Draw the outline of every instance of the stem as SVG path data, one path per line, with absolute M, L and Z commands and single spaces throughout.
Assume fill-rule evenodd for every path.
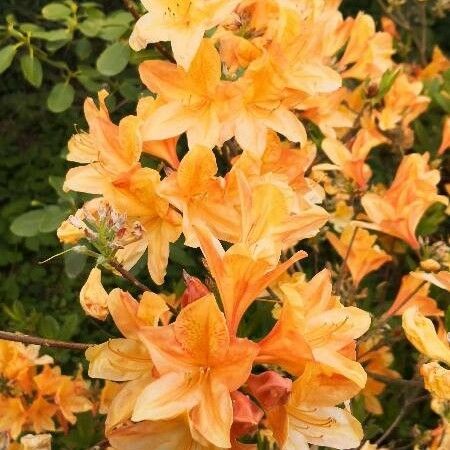
M 353 232 L 343 261 L 341 266 L 335 286 L 335 291 L 338 295 L 339 294 L 343 281 L 344 275 L 346 274 L 347 270 L 347 261 L 350 255 L 353 244 L 355 240 L 358 228 L 356 226 Z
M 427 21 L 426 6 L 426 2 L 419 2 L 419 15 L 421 27 L 421 35 L 419 43 L 420 43 L 419 48 L 418 47 L 420 58 L 421 64 L 424 68 L 427 63 L 426 53 L 427 41 Z
M 399 424 L 401 420 L 405 417 L 408 412 L 409 408 L 415 404 L 420 402 L 429 398 L 428 394 L 411 400 L 406 400 L 398 415 L 392 423 L 379 439 L 375 443 L 376 447 L 377 446 L 381 445 L 392 433 Z
M 94 344 L 90 344 L 71 342 L 48 339 L 22 334 L 3 331 L 0 331 L 0 339 L 1 339 L 28 344 L 36 344 L 45 347 L 50 347 L 55 348 L 76 350 L 83 351 L 92 346 Z
M 123 0 L 123 3 L 125 7 L 132 15 L 137 21 L 141 16 L 136 6 L 132 0 Z M 172 54 L 166 50 L 164 46 L 160 43 L 158 41 L 157 43 L 153 43 L 154 47 L 159 51 L 159 53 L 172 63 L 175 63 L 175 60 Z
M 423 386 L 423 384 L 421 380 L 417 379 L 409 379 L 411 380 L 400 378 L 395 378 L 386 376 L 376 373 L 368 371 L 367 370 L 367 375 L 372 378 L 378 381 L 385 383 L 389 383 L 407 385 L 412 385 Z
M 150 288 L 138 280 L 133 274 L 128 271 L 119 263 L 115 261 L 108 261 L 109 265 L 119 272 L 122 277 L 127 280 L 140 290 L 143 292 L 152 292 Z M 172 314 L 176 314 L 177 310 L 170 304 L 166 303 L 169 309 Z

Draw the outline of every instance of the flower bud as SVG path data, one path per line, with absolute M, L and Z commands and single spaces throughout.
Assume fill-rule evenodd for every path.
M 107 303 L 108 295 L 101 282 L 101 271 L 95 267 L 91 271 L 87 280 L 80 292 L 80 302 L 82 307 L 86 314 L 100 320 L 105 320 L 108 314 L 108 310 Z
M 274 371 L 267 371 L 257 375 L 250 375 L 247 385 L 250 392 L 265 409 L 271 409 L 280 405 L 286 404 L 292 389 L 292 380 L 283 377 Z

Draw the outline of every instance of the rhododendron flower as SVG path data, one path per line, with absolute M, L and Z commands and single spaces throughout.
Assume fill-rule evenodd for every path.
M 441 155 L 449 148 L 450 148 L 450 116 L 447 116 L 444 122 L 442 138 L 440 146 L 438 150 L 438 154 Z
M 371 193 L 364 195 L 362 199 L 362 204 L 369 218 L 374 223 L 354 222 L 357 225 L 383 232 L 402 239 L 415 249 L 419 248 L 419 243 L 415 235 L 415 231 L 421 218 L 429 207 L 437 202 L 448 204 L 448 199 L 444 196 L 438 195 L 436 187 L 440 178 L 439 172 L 428 167 L 429 153 L 422 154 L 411 154 L 404 157 L 398 169 L 394 180 L 389 189 L 382 195 Z
M 370 324 L 370 317 L 368 313 L 355 307 L 343 307 L 338 298 L 332 295 L 331 275 L 329 271 L 325 269 L 316 275 L 308 282 L 296 282 L 280 284 L 279 288 L 282 293 L 283 305 L 279 319 L 270 333 L 259 342 L 260 348 L 257 361 L 261 363 L 267 363 L 279 365 L 289 372 L 297 375 L 301 374 L 307 362 L 313 360 L 320 364 L 329 371 L 347 378 L 360 388 L 364 387 L 367 376 L 361 365 L 355 359 L 354 340 L 366 332 Z
M 421 353 L 431 359 L 445 362 L 446 364 L 450 364 L 450 347 L 448 342 L 443 342 L 437 335 L 432 321 L 419 312 L 416 307 L 410 307 L 404 313 L 402 319 L 402 325 L 408 339 L 417 349 Z
M 198 435 L 194 440 L 187 416 L 182 415 L 172 419 L 157 421 L 143 421 L 136 423 L 130 423 L 117 428 L 107 434 L 108 439 L 113 448 L 119 450 L 146 450 L 150 449 L 155 450 L 183 449 L 196 450 L 224 450 L 211 444 L 204 440 L 199 439 Z
M 24 448 L 20 450 L 51 450 L 51 444 L 52 436 L 49 434 L 38 434 L 34 435 L 28 434 L 21 438 L 20 442 L 23 447 Z
M 221 64 L 219 54 L 210 40 L 204 39 L 201 43 L 198 52 L 188 70 L 184 70 L 177 65 L 164 61 L 153 60 L 144 62 L 140 65 L 139 72 L 142 80 L 149 90 L 158 94 L 159 106 L 147 115 L 147 119 L 142 124 L 141 131 L 144 140 L 158 140 L 170 138 L 186 132 L 190 148 L 197 145 L 209 147 L 219 145 L 232 136 L 224 130 L 223 125 L 230 113 L 231 107 L 229 100 L 235 93 L 230 82 L 221 81 Z
M 421 280 L 429 282 L 445 290 L 450 291 L 450 271 L 440 271 L 436 273 L 415 272 L 411 272 L 411 276 Z
M 279 250 L 266 243 L 266 247 L 257 245 L 251 246 L 239 243 L 231 246 L 226 252 L 218 240 L 205 228 L 197 227 L 196 231 L 200 242 L 200 247 L 206 259 L 209 269 L 217 284 L 229 329 L 231 333 L 235 333 L 245 312 L 250 305 L 264 290 L 293 264 L 306 256 L 305 252 L 299 251 L 286 261 L 278 265 Z
M 403 276 L 400 288 L 394 301 L 389 310 L 385 313 L 387 316 L 394 315 L 401 315 L 409 308 L 415 306 L 424 316 L 442 316 L 444 313 L 438 307 L 435 300 L 434 300 L 428 296 L 430 285 L 429 283 L 424 283 L 419 279 L 411 274 Z
M 356 229 L 350 226 L 345 229 L 339 238 L 333 233 L 329 232 L 326 233 L 327 238 L 334 248 L 345 261 L 350 271 L 355 286 L 358 286 L 361 280 L 369 273 L 378 269 L 384 264 L 392 259 L 388 254 L 375 245 L 376 236 L 370 235 L 366 230 Z
M 229 14 L 230 14 L 239 2 L 238 0 L 216 0 L 212 1 L 198 0 L 181 0 L 177 1 L 169 0 L 141 0 L 148 12 L 138 20 L 129 41 L 131 47 L 135 50 L 141 50 L 151 43 L 163 41 L 170 41 L 175 59 L 187 71 L 201 43 L 204 33 L 218 24 Z
M 417 117 L 426 110 L 430 99 L 426 96 L 420 94 L 423 88 L 423 84 L 419 81 L 410 81 L 405 73 L 401 73 L 396 77 L 392 86 L 384 97 L 384 106 L 381 112 L 374 113 L 378 119 L 378 126 L 383 131 L 392 129 L 399 125 L 404 129 Z
M 138 133 L 139 121 L 136 116 L 128 116 L 122 119 L 118 126 L 110 121 L 109 114 L 105 104 L 105 99 L 109 94 L 104 89 L 98 93 L 99 105 L 98 109 L 92 98 L 85 99 L 84 110 L 89 127 L 89 133 L 82 132 L 73 136 L 68 144 L 69 151 L 67 159 L 85 165 L 70 169 L 67 174 L 63 189 L 96 194 L 103 194 L 105 184 L 130 175 L 139 165 L 139 160 L 142 149 L 142 141 Z
M 312 363 L 307 365 L 303 374 L 293 383 L 291 396 L 288 403 L 277 408 L 266 410 L 268 423 L 274 432 L 277 442 L 283 450 L 296 450 L 300 448 L 308 449 L 310 444 L 342 449 L 358 447 L 363 435 L 362 427 L 347 409 L 335 406 L 345 401 L 356 393 L 343 378 L 328 375 Z
M 416 348 L 421 353 L 433 361 L 430 363 L 422 365 L 420 371 L 424 377 L 425 387 L 434 395 L 440 398 L 450 400 L 450 370 L 444 368 L 437 362 L 443 362 L 450 366 L 450 346 L 446 335 L 443 340 L 438 336 L 431 320 L 422 315 L 415 307 L 411 307 L 404 312 L 402 320 L 402 325 L 407 338 Z
M 182 310 L 173 324 L 162 327 L 151 328 L 147 327 L 140 330 L 139 334 L 147 349 L 158 373 L 159 377 L 145 388 L 137 398 L 132 417 L 133 421 L 169 419 L 188 412 L 192 426 L 202 437 L 218 447 L 231 447 L 230 432 L 233 416 L 233 411 L 230 393 L 239 388 L 249 376 L 252 363 L 258 351 L 258 346 L 250 341 L 230 336 L 224 316 L 219 310 L 213 295 L 210 294 L 187 306 Z
M 217 238 L 229 241 L 237 240 L 239 233 L 239 216 L 233 205 L 225 196 L 224 180 L 216 175 L 218 170 L 214 153 L 210 149 L 203 147 L 192 147 L 182 160 L 177 171 L 172 173 L 162 181 L 159 192 L 178 209 L 183 212 L 183 231 L 186 245 L 197 246 L 198 242 L 193 226 L 197 223 L 208 227 Z

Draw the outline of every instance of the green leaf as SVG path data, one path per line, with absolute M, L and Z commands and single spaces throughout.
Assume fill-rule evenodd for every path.
M 45 40 L 50 42 L 61 41 L 67 41 L 71 39 L 72 38 L 72 34 L 69 30 L 65 29 L 56 29 L 58 30 L 45 31 L 41 31 L 33 33 L 33 37 L 39 39 Z
M 11 232 L 18 236 L 25 237 L 31 237 L 37 235 L 39 231 L 41 223 L 45 215 L 44 209 L 29 211 L 15 218 L 11 224 L 10 228 Z
M 37 88 L 41 87 L 42 82 L 43 74 L 41 62 L 33 56 L 27 54 L 22 56 L 20 60 L 21 69 L 24 76 L 27 81 L 32 85 Z
M 47 101 L 47 105 L 49 110 L 55 113 L 59 113 L 65 111 L 73 104 L 75 92 L 74 89 L 70 84 L 66 83 L 57 83 L 52 89 L 48 97 Z
M 59 334 L 59 338 L 65 340 L 71 339 L 77 332 L 79 327 L 80 322 L 80 318 L 78 314 L 69 314 L 64 316 L 64 321 L 61 327 L 61 330 Z
M 400 72 L 400 70 L 396 69 L 387 69 L 382 76 L 379 86 L 379 89 L 377 94 L 374 100 L 377 101 L 381 100 L 389 91 L 394 83 L 397 77 Z
M 81 38 L 76 42 L 75 47 L 75 52 L 77 56 L 80 60 L 84 60 L 88 58 L 90 55 L 92 51 L 92 46 L 88 38 Z
M 86 255 L 78 253 L 72 251 L 64 254 L 65 271 L 67 276 L 72 279 L 77 277 L 83 270 L 85 266 L 87 258 Z
M 68 211 L 63 209 L 56 205 L 51 205 L 44 208 L 44 215 L 40 224 L 39 229 L 40 233 L 45 233 L 54 231 L 60 226 L 62 221 L 68 217 Z
M 445 212 L 446 206 L 441 203 L 436 203 L 430 207 L 420 221 L 417 227 L 416 234 L 420 236 L 426 236 L 436 233 L 440 225 L 447 217 Z
M 102 52 L 97 61 L 96 67 L 100 73 L 106 76 L 113 76 L 118 74 L 124 70 L 128 63 L 130 54 L 130 49 L 127 45 L 117 42 L 107 47 L 103 52 Z
M 138 82 L 134 79 L 125 79 L 120 85 L 119 87 L 119 91 L 121 95 L 125 98 L 129 100 L 136 101 L 139 97 L 140 91 L 140 87 Z
M 44 18 L 48 20 L 55 21 L 63 20 L 68 18 L 71 14 L 71 9 L 67 6 L 60 3 L 50 3 L 43 7 L 41 12 Z
M 48 316 L 43 316 L 39 322 L 37 327 L 39 335 L 45 338 L 51 339 L 55 339 L 59 338 L 60 327 L 56 319 L 50 315 L 46 315 Z
M 103 25 L 103 19 L 92 19 L 88 18 L 82 22 L 78 25 L 78 28 L 82 34 L 83 34 L 87 37 L 95 37 L 100 31 Z
M 197 263 L 195 259 L 191 256 L 187 250 L 187 247 L 185 247 L 181 244 L 176 243 L 170 245 L 170 255 L 169 257 L 171 261 L 180 265 L 184 267 L 196 267 Z
M 12 62 L 16 53 L 17 49 L 16 45 L 8 45 L 0 50 L 0 74 L 4 72 L 7 68 L 8 69 Z

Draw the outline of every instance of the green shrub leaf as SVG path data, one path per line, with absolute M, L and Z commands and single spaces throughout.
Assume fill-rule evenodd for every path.
M 37 235 L 39 232 L 41 223 L 45 215 L 44 209 L 35 210 L 29 211 L 15 218 L 11 224 L 10 228 L 11 232 L 18 236 L 25 237 L 31 237 Z
M 26 80 L 32 85 L 38 89 L 42 84 L 43 72 L 41 63 L 38 59 L 33 56 L 27 54 L 22 56 L 20 60 L 20 64 L 22 72 Z
M 97 61 L 96 67 L 100 73 L 106 76 L 113 76 L 118 74 L 124 70 L 128 63 L 130 54 L 130 50 L 128 46 L 118 42 L 109 46 L 102 52 Z
M 10 67 L 16 53 L 17 49 L 16 45 L 8 45 L 0 50 L 0 74 Z
M 59 113 L 65 111 L 73 104 L 75 92 L 74 89 L 70 84 L 66 83 L 57 83 L 52 89 L 48 97 L 47 101 L 47 105 L 50 111 L 55 113 Z
M 63 20 L 68 18 L 71 14 L 71 9 L 67 6 L 63 4 L 59 3 L 50 3 L 43 7 L 41 11 L 44 18 L 48 20 L 55 21 Z

